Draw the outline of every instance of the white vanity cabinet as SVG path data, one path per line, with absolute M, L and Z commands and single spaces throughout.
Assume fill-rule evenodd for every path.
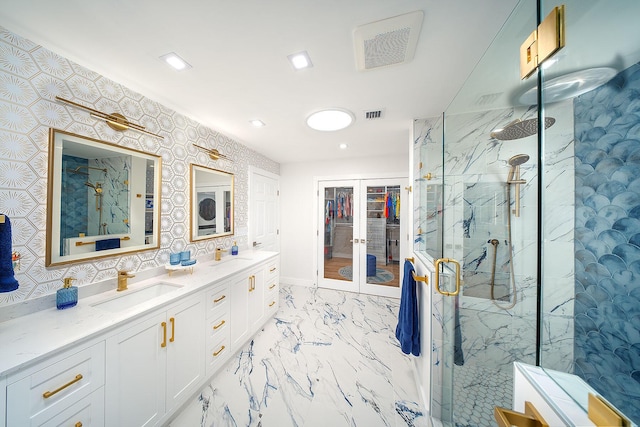
M 92 345 L 76 348 L 54 356 L 43 362 L 22 370 L 7 378 L 6 397 L 6 418 L 7 426 L 50 426 L 69 425 L 100 426 L 104 425 L 104 411 L 103 388 L 105 380 L 105 353 L 104 340 Z
M 205 371 L 204 353 L 205 345 L 205 338 L 202 327 L 205 321 L 205 311 L 204 296 L 202 292 L 149 315 L 120 329 L 106 340 L 106 365 L 107 381 L 105 402 L 106 410 L 106 425 L 115 427 L 126 426 L 149 426 L 158 424 L 163 417 L 171 411 L 186 398 L 196 391 L 204 379 Z
M 274 314 L 277 310 L 279 306 L 279 267 L 278 258 L 268 262 L 265 271 L 264 308 L 265 312 L 264 316 L 267 318 Z
M 240 348 L 257 329 L 261 326 L 264 319 L 264 271 L 265 267 L 264 264 L 255 268 L 247 270 L 233 278 L 230 285 L 231 301 L 230 299 L 231 345 L 232 350 L 235 351 Z
M 231 355 L 230 340 L 230 290 L 229 281 L 223 283 L 215 286 L 207 292 L 206 302 L 207 306 L 206 337 L 206 374 L 209 378 L 222 364 L 228 360 Z

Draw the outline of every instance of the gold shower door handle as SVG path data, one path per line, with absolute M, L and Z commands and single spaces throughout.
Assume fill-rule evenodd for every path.
M 434 261 L 435 270 L 435 274 L 434 281 L 436 291 L 445 296 L 456 296 L 460 293 L 461 275 L 461 268 L 459 263 L 457 260 L 448 258 L 441 258 Z M 454 292 L 442 291 L 439 286 L 440 272 L 440 263 L 452 263 L 456 265 L 456 288 Z

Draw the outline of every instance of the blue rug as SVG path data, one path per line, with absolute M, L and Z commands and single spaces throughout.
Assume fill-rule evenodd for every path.
M 376 267 L 376 275 L 367 277 L 367 283 L 386 283 L 391 281 L 395 278 L 393 274 L 387 270 Z M 352 266 L 350 265 L 339 269 L 338 273 L 347 280 L 352 281 Z

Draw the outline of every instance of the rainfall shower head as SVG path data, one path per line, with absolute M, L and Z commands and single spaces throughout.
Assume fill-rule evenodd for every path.
M 531 118 L 523 121 L 519 119 L 514 120 L 508 124 L 502 129 L 491 132 L 490 137 L 500 140 L 514 140 L 524 138 L 536 134 L 538 127 L 538 118 Z M 555 118 L 549 117 L 544 117 L 545 129 L 550 127 L 556 122 Z

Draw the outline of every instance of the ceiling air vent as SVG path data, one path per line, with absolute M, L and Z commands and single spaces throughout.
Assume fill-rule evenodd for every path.
M 383 111 L 381 110 L 371 110 L 369 111 L 365 111 L 365 119 L 370 120 L 378 119 L 382 118 L 382 115 Z
M 357 27 L 354 33 L 354 42 L 357 66 L 359 70 L 366 70 L 408 62 L 413 59 L 424 15 L 422 11 L 417 11 L 379 21 Z

